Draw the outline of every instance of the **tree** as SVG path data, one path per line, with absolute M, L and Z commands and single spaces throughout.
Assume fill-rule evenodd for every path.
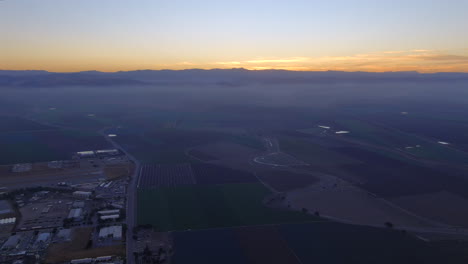
M 152 252 L 149 248 L 148 244 L 146 244 L 146 245 L 143 252 L 144 255 L 149 257 L 150 256 L 152 255 Z
M 385 222 L 385 226 L 389 228 L 393 228 L 394 227 L 393 223 L 389 222 Z

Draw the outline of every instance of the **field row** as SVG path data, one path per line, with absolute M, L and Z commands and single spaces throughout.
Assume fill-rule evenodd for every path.
M 141 189 L 169 187 L 174 187 L 178 185 L 197 184 L 217 184 L 240 183 L 253 183 L 258 182 L 257 178 L 253 175 L 247 172 L 232 169 L 215 165 L 207 164 L 177 164 L 173 165 L 167 164 L 159 164 L 155 165 L 143 165 L 138 186 Z

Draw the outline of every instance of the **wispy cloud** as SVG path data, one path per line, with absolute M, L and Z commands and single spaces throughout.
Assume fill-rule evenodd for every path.
M 439 51 L 423 49 L 415 49 L 406 51 L 386 51 L 358 54 L 347 56 L 306 57 L 266 58 L 257 58 L 238 61 L 215 62 L 210 65 L 220 65 L 223 67 L 242 67 L 255 70 L 266 69 L 307 70 L 332 70 L 355 71 L 415 71 L 426 72 L 449 71 L 461 71 L 468 72 L 468 56 L 451 54 Z
M 186 61 L 182 61 L 184 62 L 180 62 L 176 64 L 179 65 L 191 66 L 198 65 L 195 63 Z

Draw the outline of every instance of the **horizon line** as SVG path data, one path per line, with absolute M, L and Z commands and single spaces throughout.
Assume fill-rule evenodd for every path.
M 249 69 L 241 67 L 237 68 L 197 68 L 175 69 L 146 69 L 126 70 L 112 71 L 92 70 L 70 71 L 53 71 L 38 69 L 26 69 L 22 70 L 6 69 L 0 69 L 0 72 L 4 72 L 8 71 L 13 72 L 31 72 L 35 71 L 40 72 L 55 73 L 59 74 L 74 73 L 85 73 L 89 72 L 102 73 L 114 73 L 148 71 L 153 71 L 157 72 L 164 71 L 187 71 L 194 70 L 203 71 L 226 70 L 224 71 L 235 70 L 240 70 L 254 72 L 276 71 L 287 72 L 302 72 L 306 73 L 329 72 L 356 73 L 409 73 L 428 74 L 451 73 L 457 73 L 468 74 L 468 72 L 460 71 L 456 71 L 422 72 L 417 70 L 403 71 L 357 71 L 335 70 L 299 70 L 277 69 L 274 68 L 270 69 Z

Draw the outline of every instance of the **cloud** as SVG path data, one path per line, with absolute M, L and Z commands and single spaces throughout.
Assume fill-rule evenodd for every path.
M 278 69 L 304 71 L 309 70 L 331 70 L 354 71 L 376 71 L 380 72 L 387 71 L 412 71 L 427 72 L 450 71 L 468 72 L 468 56 L 450 54 L 446 52 L 431 50 L 416 49 L 404 51 L 386 51 L 357 54 L 346 56 L 303 57 L 265 58 L 257 58 L 237 61 L 217 62 L 211 63 L 211 65 L 220 65 L 223 67 L 241 67 L 254 70 L 269 69 Z
M 238 65 L 242 64 L 242 62 L 236 61 L 230 61 L 226 62 L 216 62 L 212 64 L 223 65 Z
M 191 62 L 185 61 L 184 62 L 180 62 L 176 64 L 179 65 L 184 65 L 191 66 L 198 65 L 196 64 Z
M 454 55 L 427 55 L 425 56 L 418 56 L 417 58 L 421 59 L 422 60 L 427 60 L 444 61 L 464 61 L 468 62 L 468 56 Z
M 406 52 L 404 51 L 385 51 L 382 53 L 387 54 L 398 54 Z
M 425 52 L 433 52 L 433 50 L 419 49 L 413 49 L 412 52 L 420 53 Z
M 254 64 L 273 63 L 287 63 L 298 62 L 302 62 L 310 60 L 310 58 L 304 57 L 296 57 L 292 58 L 274 59 L 262 59 L 248 60 L 244 62 Z

